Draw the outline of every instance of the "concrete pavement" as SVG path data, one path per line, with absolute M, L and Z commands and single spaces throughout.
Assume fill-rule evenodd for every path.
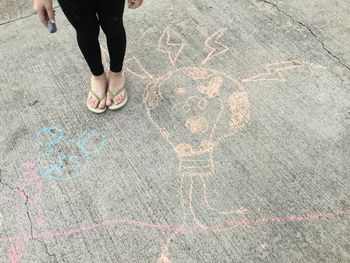
M 122 110 L 97 116 L 86 110 L 85 101 L 91 75 L 77 45 L 74 30 L 55 1 L 58 32 L 51 35 L 40 25 L 30 2 L 7 1 L 0 4 L 0 91 L 2 102 L 0 113 L 0 262 L 288 262 L 350 262 L 350 164 L 350 47 L 350 4 L 343 1 L 236 1 L 169 1 L 147 0 L 139 10 L 126 10 L 124 19 L 128 37 L 128 47 L 124 65 L 130 102 Z M 108 68 L 105 37 L 102 32 L 100 38 L 105 64 Z

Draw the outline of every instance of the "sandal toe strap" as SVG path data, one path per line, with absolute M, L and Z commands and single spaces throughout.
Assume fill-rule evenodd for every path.
M 123 87 L 123 88 L 119 90 L 115 93 L 113 93 L 110 89 L 109 91 L 109 88 L 107 93 L 112 99 L 113 101 L 113 99 L 124 91 L 125 91 L 125 87 Z
M 93 90 L 88 91 L 91 93 L 96 100 L 98 100 L 99 104 L 105 97 L 105 96 L 104 94 L 102 98 L 97 95 Z

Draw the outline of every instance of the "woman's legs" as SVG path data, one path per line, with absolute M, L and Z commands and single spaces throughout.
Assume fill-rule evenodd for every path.
M 99 22 L 103 31 L 106 35 L 107 43 L 110 59 L 110 70 L 113 72 L 118 72 L 122 71 L 122 68 L 125 54 L 126 46 L 126 35 L 123 23 L 123 17 L 125 2 L 125 0 L 97 0 L 97 11 Z
M 123 16 L 125 5 L 125 0 L 98 0 L 97 7 L 97 11 L 99 22 L 103 31 L 106 35 L 107 43 L 110 59 L 109 89 L 114 93 L 123 88 L 125 81 L 122 71 L 123 64 L 126 48 L 126 44 L 127 42 L 125 30 L 123 23 Z M 114 98 L 114 103 L 119 104 L 124 98 L 124 93 L 122 93 Z M 112 104 L 111 98 L 108 95 L 106 102 L 108 106 Z
M 92 89 L 100 98 L 104 95 L 106 80 L 102 63 L 100 46 L 98 41 L 99 29 L 100 24 L 106 36 L 108 49 L 110 57 L 110 78 L 109 89 L 114 93 L 123 88 L 125 81 L 122 70 L 126 47 L 126 36 L 123 21 L 123 16 L 125 4 L 125 0 L 58 0 L 62 10 L 71 24 L 76 29 L 78 45 L 85 59 L 88 64 L 93 75 L 91 82 Z M 124 98 L 124 92 L 114 98 L 114 103 L 120 103 Z M 98 107 L 98 102 L 93 96 L 89 96 L 90 103 L 94 107 Z M 106 101 L 102 100 L 99 107 L 104 108 Z M 112 104 L 110 97 L 107 101 L 108 106 Z
M 97 0 L 58 0 L 62 10 L 69 21 L 76 31 L 78 45 L 85 59 L 88 64 L 93 75 L 98 76 L 104 73 L 103 65 L 101 59 L 101 52 L 99 43 L 98 39 L 100 28 L 99 22 L 97 18 L 96 11 Z
M 91 80 L 91 85 L 92 89 L 99 97 L 103 97 L 105 95 L 107 82 L 102 63 L 100 45 L 98 39 L 100 28 L 96 13 L 97 7 L 97 0 L 58 0 L 62 10 L 70 23 L 75 28 L 76 32 L 78 45 L 88 65 L 93 76 Z M 99 105 L 97 100 L 91 94 L 88 98 L 88 103 L 94 107 L 105 108 L 105 100 L 104 98 Z

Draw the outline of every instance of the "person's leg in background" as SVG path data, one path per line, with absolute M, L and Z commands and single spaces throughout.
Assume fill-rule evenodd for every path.
M 125 29 L 123 23 L 123 15 L 125 7 L 125 0 L 98 0 L 97 7 L 97 11 L 100 25 L 102 29 L 106 36 L 108 49 L 110 58 L 109 88 L 112 93 L 115 93 L 123 88 L 125 83 L 124 75 L 122 74 L 122 70 L 123 64 L 126 48 L 126 36 Z M 125 94 L 124 92 L 121 93 L 113 99 L 114 104 L 118 104 L 123 101 Z M 106 103 L 109 107 L 112 103 L 111 97 L 108 95 Z
M 104 70 L 102 62 L 100 46 L 98 39 L 100 28 L 99 22 L 96 14 L 98 1 L 94 0 L 58 0 L 58 1 L 63 12 L 76 31 L 78 45 L 89 67 L 92 74 L 91 83 L 91 89 L 100 98 L 104 97 L 106 93 L 107 79 Z M 98 100 L 89 92 L 87 104 L 88 103 L 94 108 L 104 108 L 106 104 L 106 98 L 102 99 L 98 104 Z

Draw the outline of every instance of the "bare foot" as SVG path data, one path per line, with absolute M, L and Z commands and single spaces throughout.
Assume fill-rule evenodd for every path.
M 92 91 L 96 93 L 96 95 L 100 97 L 100 98 L 104 97 L 106 93 L 107 79 L 105 72 L 103 74 L 99 76 L 95 76 L 93 75 L 91 79 L 91 85 Z M 88 104 L 92 106 L 93 108 L 97 108 L 97 107 L 101 109 L 105 108 L 106 104 L 106 98 L 103 98 L 99 104 L 98 101 L 93 95 L 90 91 L 87 100 Z
M 108 77 L 109 79 L 109 90 L 114 94 L 115 94 L 124 87 L 125 83 L 125 77 L 123 73 L 124 72 L 115 72 L 109 71 Z M 112 100 L 112 98 L 109 93 L 107 93 L 107 97 L 106 104 L 108 106 L 112 105 L 113 103 L 117 104 L 121 103 L 124 99 L 125 95 L 125 92 L 122 92 Z

